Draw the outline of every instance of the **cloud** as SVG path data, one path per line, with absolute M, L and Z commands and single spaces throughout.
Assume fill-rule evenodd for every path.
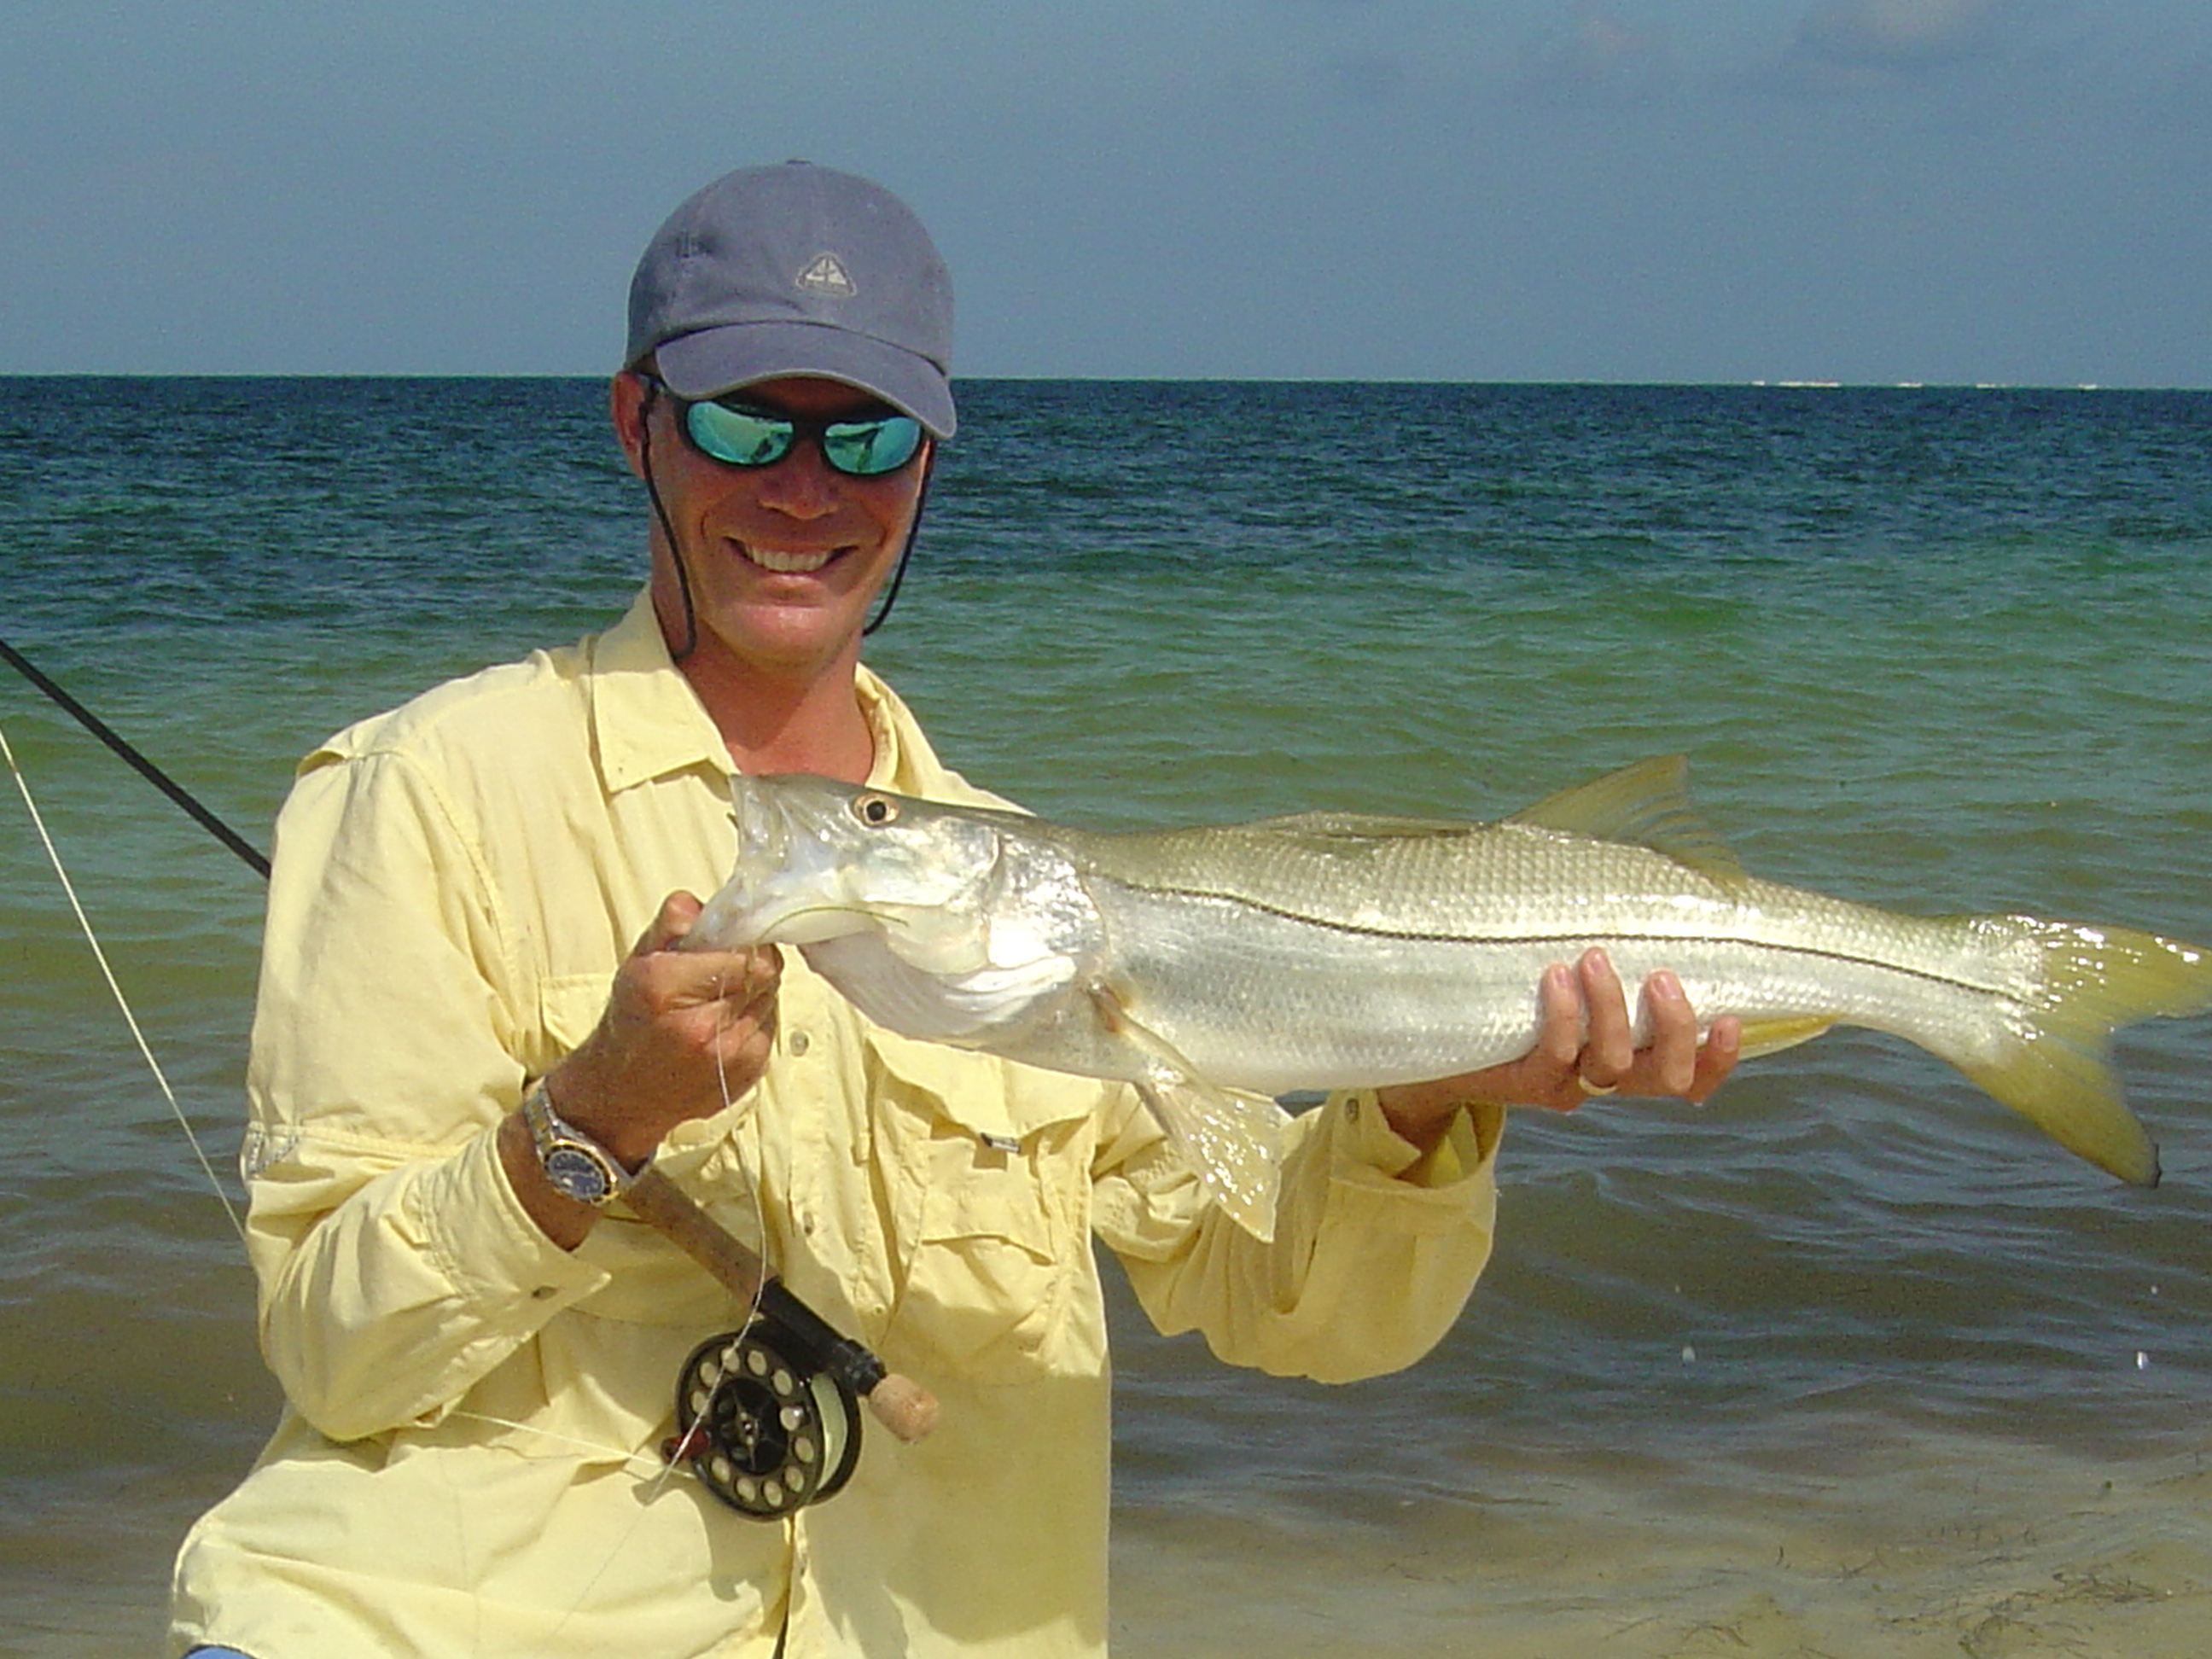
M 1660 89 L 1674 82 L 1677 68 L 1672 44 L 1663 34 L 1601 11 L 1585 11 L 1567 27 L 1538 42 L 1526 58 L 1520 79 L 1524 90 L 1571 98 L 1644 93 Z
M 2021 12 L 2018 0 L 1823 0 L 1800 22 L 1788 55 L 1799 68 L 1851 76 L 1914 74 L 1995 54 L 2003 46 L 2007 28 Z

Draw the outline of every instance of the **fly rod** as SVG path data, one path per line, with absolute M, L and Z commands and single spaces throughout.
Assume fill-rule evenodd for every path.
M 136 748 L 7 641 L 0 638 L 0 654 L 38 690 L 155 786 L 265 880 L 270 874 L 268 859 Z

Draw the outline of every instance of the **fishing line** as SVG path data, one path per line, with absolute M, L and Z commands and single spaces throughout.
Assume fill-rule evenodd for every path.
M 457 1409 L 448 1413 L 447 1420 L 475 1422 L 509 1430 L 553 1443 L 611 1458 L 632 1468 L 642 1480 L 649 1472 L 656 1477 L 665 1471 L 662 1461 L 650 1453 L 546 1429 L 542 1425 L 471 1409 Z
M 0 753 L 3 753 L 40 838 L 112 994 L 139 1049 L 241 1243 L 246 1242 L 246 1227 L 150 1047 L 114 973 L 48 830 L 5 732 L 0 726 Z
M 549 1644 L 557 1638 L 578 1613 L 646 1520 L 645 1506 L 687 1472 L 681 1458 L 669 1455 L 665 1445 L 657 1458 L 647 1449 L 592 1448 L 603 1450 L 620 1450 L 623 1466 L 637 1477 L 645 1494 L 637 1511 L 611 1545 L 599 1565 L 541 1640 Z M 756 1170 L 755 1182 L 744 1188 L 753 1213 L 755 1225 L 765 1244 L 766 1222 L 757 1186 L 760 1176 Z M 725 1111 L 735 1104 L 726 1073 L 726 1062 L 718 1040 L 716 1047 L 717 1082 Z M 763 1291 L 757 1286 L 739 1324 L 739 1329 L 752 1325 L 759 1316 Z M 531 1425 L 511 1423 L 487 1413 L 465 1412 L 454 1414 L 492 1425 L 528 1430 Z M 721 1030 L 720 983 L 717 980 L 717 1038 Z M 551 1436 L 582 1447 L 591 1443 L 563 1436 Z
M 887 1373 L 875 1356 L 826 1325 L 754 1259 L 748 1268 L 754 1275 L 744 1322 L 737 1331 L 703 1344 L 678 1377 L 678 1435 L 666 1443 L 647 1497 L 657 1495 L 688 1466 L 695 1480 L 717 1498 L 757 1519 L 784 1520 L 798 1508 L 834 1494 L 854 1470 L 860 1449 L 860 1398 L 900 1439 L 915 1440 L 927 1433 L 937 1407 L 925 1390 Z M 241 1243 L 246 1243 L 246 1228 L 143 1033 L 75 888 L 3 728 L 0 749 L 76 920 L 138 1048 Z M 0 654 L 266 879 L 271 872 L 267 860 L 28 661 L 0 641 Z M 787 1426 L 811 1410 L 811 1424 L 775 1450 L 793 1460 L 760 1481 L 727 1465 L 747 1455 L 710 1434 L 702 1412 L 685 1417 L 682 1403 L 702 1388 L 718 1402 L 713 1425 L 718 1431 L 778 1418 Z M 644 1520 L 642 1508 L 553 1627 L 564 1629 Z M 768 1334 L 771 1326 L 797 1340 L 812 1362 L 786 1356 Z M 732 1407 L 738 1390 L 764 1387 L 775 1397 L 765 1415 L 757 1401 Z M 725 1111 L 735 1105 L 724 1058 L 717 1044 L 717 1083 Z M 646 1460 L 641 1449 L 595 1446 L 630 1467 Z M 765 1210 L 757 1190 L 747 1189 L 756 1225 L 766 1243 Z M 684 1200 L 696 1221 L 717 1231 L 735 1252 L 750 1254 Z M 500 1426 L 526 1427 L 485 1413 L 465 1412 L 458 1414 Z M 756 1375 L 738 1375 L 733 1368 L 741 1353 Z M 783 1478 L 804 1463 L 799 1477 Z
M 757 1154 L 753 1159 L 753 1180 L 740 1187 L 751 1213 L 752 1224 L 764 1254 L 767 1244 L 767 1218 L 760 1189 L 764 1178 L 764 1158 Z M 722 982 L 719 975 L 714 981 L 716 1017 L 716 1077 L 723 1111 L 732 1110 L 736 1103 L 728 1079 L 726 1057 L 720 1039 L 724 1029 Z M 765 1274 L 756 1285 L 737 1326 L 741 1330 L 754 1325 L 760 1318 L 766 1283 Z M 651 1485 L 654 1496 L 684 1468 L 681 1458 L 664 1453 L 658 1478 Z
M 10 645 L 0 638 L 0 654 L 33 685 L 160 790 L 264 879 L 270 875 L 270 861 L 201 802 Z

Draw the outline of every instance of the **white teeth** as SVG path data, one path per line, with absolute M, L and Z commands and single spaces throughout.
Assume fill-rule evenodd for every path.
M 744 550 L 747 558 L 766 569 L 781 574 L 803 574 L 816 571 L 826 565 L 834 556 L 834 550 L 809 552 L 781 551 L 748 545 Z

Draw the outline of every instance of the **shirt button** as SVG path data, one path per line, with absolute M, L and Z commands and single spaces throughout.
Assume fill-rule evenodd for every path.
M 556 1287 L 550 1285 L 540 1285 L 532 1289 L 530 1294 L 533 1300 L 543 1301 L 553 1298 L 558 1293 Z
M 794 1057 L 804 1057 L 811 1048 L 811 1039 L 805 1030 L 794 1030 L 789 1034 L 787 1041 L 788 1050 Z

